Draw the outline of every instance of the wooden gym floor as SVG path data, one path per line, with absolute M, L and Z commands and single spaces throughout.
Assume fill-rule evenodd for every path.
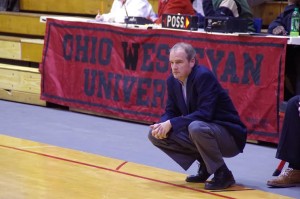
M 175 172 L 116 159 L 55 146 L 4 135 L 0 135 L 0 199 L 19 199 L 52 198 L 117 199 L 147 199 L 160 198 L 158 199 L 173 198 L 191 199 L 194 198 L 200 199 L 225 198 L 241 198 L 245 199 L 262 198 L 283 199 L 287 197 L 246 187 L 240 185 L 236 185 L 229 189 L 218 191 L 210 191 L 204 190 L 202 183 L 186 183 L 184 180 L 187 175 Z

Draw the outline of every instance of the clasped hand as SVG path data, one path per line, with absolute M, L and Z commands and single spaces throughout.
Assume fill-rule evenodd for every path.
M 275 35 L 287 35 L 287 32 L 283 26 L 277 26 L 277 27 L 273 29 L 272 33 Z
M 152 129 L 151 133 L 153 134 L 151 135 L 158 139 L 162 139 L 167 138 L 167 135 L 171 128 L 172 127 L 170 121 L 168 120 L 164 122 L 151 125 L 150 126 L 151 130 Z

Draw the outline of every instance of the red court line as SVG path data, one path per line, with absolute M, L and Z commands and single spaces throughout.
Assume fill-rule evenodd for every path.
M 2 145 L 0 144 L 1 147 L 29 153 L 42 156 L 49 158 L 60 160 L 67 162 L 73 163 L 86 166 L 89 167 L 100 169 L 117 173 L 129 176 L 138 178 L 155 182 L 172 186 L 190 190 L 203 193 L 204 194 L 206 194 L 216 196 L 221 198 L 234 199 L 234 198 L 206 191 L 197 189 L 190 187 L 185 186 L 183 185 L 179 185 L 168 182 L 155 179 L 142 176 L 121 171 L 103 167 L 91 164 L 73 160 L 60 157 L 46 154 L 32 151 L 18 148 L 9 146 Z M 123 165 L 127 163 L 128 162 L 124 162 L 117 168 L 121 168 Z
M 125 162 L 124 162 L 117 167 L 116 170 L 120 170 L 124 165 L 128 163 L 126 160 Z

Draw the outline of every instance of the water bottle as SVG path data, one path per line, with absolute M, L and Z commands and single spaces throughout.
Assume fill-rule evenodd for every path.
M 296 7 L 296 9 L 295 7 L 291 17 L 291 23 L 290 36 L 299 36 L 299 29 L 300 17 L 299 8 Z

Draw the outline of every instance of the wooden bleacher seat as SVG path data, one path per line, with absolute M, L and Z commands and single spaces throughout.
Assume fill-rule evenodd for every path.
M 98 10 L 102 13 L 110 12 L 109 11 L 110 9 L 113 1 L 111 0 L 62 0 L 58 1 L 52 0 L 20 0 L 20 10 L 23 11 L 31 12 L 48 13 L 60 13 L 66 15 L 89 15 L 94 16 L 97 14 Z
M 22 11 L 46 13 L 60 13 L 65 14 L 90 15 L 95 16 L 99 10 L 101 14 L 102 13 L 107 13 L 110 11 L 113 1 L 114 0 L 62 0 L 58 1 L 52 0 L 20 0 L 20 10 Z M 158 7 L 158 0 L 148 0 L 151 4 L 155 12 L 157 13 Z
M 45 106 L 47 102 L 40 100 L 40 74 L 38 68 L 34 68 L 19 66 L 15 66 L 10 64 L 6 64 L 0 63 L 0 99 L 25 103 Z
M 41 62 L 42 58 L 43 45 L 44 41 L 43 39 L 21 38 L 23 37 L 2 36 L 0 34 L 0 58 L 8 59 L 25 61 L 38 63 Z
M 0 12 L 0 22 L 1 20 L 0 27 L 0 32 L 3 33 L 10 35 L 16 34 L 21 35 L 25 35 L 29 37 L 36 36 L 37 36 L 41 38 L 44 36 L 45 32 L 45 25 L 44 23 L 40 23 L 40 18 L 41 14 L 30 13 L 12 12 Z

